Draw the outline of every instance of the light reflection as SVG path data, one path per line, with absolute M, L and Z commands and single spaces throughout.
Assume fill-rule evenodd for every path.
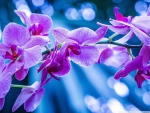
M 14 0 L 14 2 L 16 6 L 17 10 L 24 11 L 28 17 L 29 15 L 30 17 L 31 13 L 30 8 L 28 6 L 25 0 L 20 0 L 18 1 Z
M 114 89 L 114 84 L 118 81 L 115 80 L 113 76 L 112 76 L 107 79 L 107 83 L 110 88 Z
M 42 6 L 44 4 L 44 0 L 32 0 L 32 3 L 36 6 Z
M 145 2 L 141 1 L 137 1 L 135 5 L 135 8 L 136 12 L 140 14 L 141 15 L 146 15 L 147 9 L 147 4 Z
M 51 4 L 46 4 L 48 3 L 45 4 L 42 6 L 41 11 L 42 13 L 47 15 L 52 16 L 54 12 L 54 10 Z
M 93 112 L 98 112 L 100 109 L 100 105 L 99 101 L 92 96 L 88 95 L 87 94 L 84 98 L 84 100 L 89 110 Z
M 123 106 L 117 99 L 113 98 L 109 99 L 109 101 L 107 103 L 108 106 L 113 113 L 124 112 L 122 113 L 127 113 Z M 117 107 L 117 108 L 116 109 L 116 107 Z
M 72 20 L 77 20 L 78 18 L 78 13 L 76 9 L 74 8 L 69 8 L 65 11 L 65 15 L 67 19 Z
M 95 17 L 95 11 L 91 8 L 85 8 L 84 10 L 83 8 L 82 14 L 83 18 L 88 21 L 90 21 L 94 19 Z
M 116 82 L 114 85 L 114 89 L 117 94 L 122 97 L 124 97 L 128 95 L 129 94 L 129 90 L 127 86 L 125 86 L 127 85 L 121 82 Z
M 143 101 L 146 105 L 150 105 L 150 92 L 145 92 L 143 95 Z
M 131 104 L 130 104 L 126 106 L 126 110 L 129 111 L 138 113 L 142 113 L 138 108 Z

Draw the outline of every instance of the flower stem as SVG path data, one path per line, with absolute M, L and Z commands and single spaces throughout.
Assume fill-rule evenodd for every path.
M 113 41 L 109 42 L 111 41 L 107 40 L 106 41 L 102 41 L 95 43 L 98 44 L 109 44 L 116 45 L 128 48 L 141 48 L 143 46 L 141 45 L 132 45 L 124 44 Z
M 26 88 L 30 86 L 21 85 L 11 84 L 11 87 L 14 88 Z
M 109 42 L 112 42 L 112 39 L 118 35 L 119 34 L 115 33 L 113 34 L 109 37 L 108 38 Z

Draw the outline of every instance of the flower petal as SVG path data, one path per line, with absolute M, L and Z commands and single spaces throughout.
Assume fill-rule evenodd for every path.
M 38 14 L 32 13 L 30 16 L 30 20 L 32 24 L 36 24 L 37 23 L 41 25 L 42 25 L 43 29 L 44 28 L 42 32 L 40 33 L 43 34 L 47 34 L 50 30 L 50 29 L 52 26 L 52 21 L 50 17 L 46 15 Z
M 25 102 L 34 94 L 35 90 L 35 89 L 31 87 L 29 88 L 23 88 L 22 92 L 20 93 L 15 102 L 12 109 L 12 112 L 16 111 L 21 105 Z
M 35 46 L 38 45 L 42 47 L 43 47 L 49 43 L 50 41 L 48 37 L 46 36 L 32 36 L 28 42 L 24 45 L 24 48 L 30 48 Z
M 95 44 L 99 39 L 97 34 L 92 30 L 88 28 L 84 27 L 80 28 L 73 30 L 68 33 L 68 38 L 73 40 L 77 42 L 78 43 L 83 45 L 84 44 Z
M 71 54 L 69 54 L 72 61 L 82 66 L 90 66 L 94 64 L 94 63 L 98 61 L 99 55 L 99 51 L 97 47 L 93 46 L 80 46 L 81 52 L 82 53 L 78 55 L 74 54 L 71 50 L 70 53 Z
M 112 25 L 108 26 L 109 29 L 114 32 L 118 34 L 127 34 L 130 29 L 129 30 L 129 26 L 110 26 Z
M 41 51 L 41 47 L 39 46 L 34 46 L 34 47 L 27 49 L 24 50 L 24 69 L 27 69 L 37 64 L 41 61 L 42 57 Z
M 2 72 L 5 66 L 4 60 L 1 56 L 0 58 L 0 74 Z
M 10 47 L 12 45 L 22 46 L 23 45 L 29 40 L 30 35 L 27 28 L 24 27 L 18 24 L 14 23 L 9 23 L 4 29 L 2 37 L 3 42 L 5 45 Z
M 58 27 L 59 28 L 55 28 L 52 33 L 55 38 L 59 43 L 67 42 L 71 42 L 73 41 L 67 38 L 68 36 L 68 34 L 70 31 L 64 28 Z
M 117 46 L 116 47 L 110 48 L 105 49 L 101 54 L 100 57 L 100 61 L 109 66 L 118 67 L 122 66 L 129 62 L 130 60 L 131 62 L 131 57 L 128 53 L 126 48 Z
M 5 55 L 6 53 L 9 49 L 9 47 L 8 47 L 2 43 L 0 43 L 0 55 Z
M 30 19 L 29 18 L 26 14 L 25 12 L 17 10 L 15 10 L 15 13 L 22 19 L 20 20 L 24 20 L 23 21 L 27 26 L 28 28 L 31 24 Z
M 118 71 L 116 73 L 114 76 L 115 79 L 119 79 L 119 78 L 127 76 L 128 74 L 134 70 L 139 69 L 137 68 L 142 68 L 143 66 L 142 62 L 143 58 L 142 56 L 137 56 L 136 58 L 126 64 L 126 66 Z
M 18 70 L 15 74 L 16 79 L 20 81 L 21 80 L 23 80 L 26 76 L 29 70 L 30 69 L 24 69 L 23 65 L 21 68 L 21 69 Z
M 1 98 L 5 97 L 9 90 L 10 90 L 11 82 L 11 77 L 9 72 L 8 74 L 4 76 L 0 76 L 0 98 Z
M 150 27 L 147 25 L 150 25 L 150 16 L 135 16 L 137 17 L 133 18 L 132 23 L 135 27 L 141 30 L 147 32 L 145 33 L 149 33 L 150 31 Z M 145 24 L 146 24 L 146 25 L 145 26 Z
M 31 112 L 35 110 L 38 106 L 39 105 L 44 94 L 44 89 L 42 88 L 39 90 L 30 97 L 24 104 L 24 108 L 27 112 Z
M 114 41 L 120 43 L 125 43 L 130 39 L 133 37 L 133 32 L 131 31 L 123 37 L 118 40 Z
M 0 110 L 3 108 L 5 100 L 5 98 L 0 98 Z
M 146 66 L 150 60 L 150 54 L 149 56 L 150 51 L 150 47 L 145 45 L 143 45 L 140 51 L 139 55 L 142 55 L 143 57 L 143 65 L 145 65 Z
M 132 27 L 131 29 L 134 33 L 144 44 L 149 45 L 150 45 L 150 39 L 149 35 L 139 29 L 135 27 Z

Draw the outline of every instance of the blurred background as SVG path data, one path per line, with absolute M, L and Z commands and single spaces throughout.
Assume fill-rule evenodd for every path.
M 95 64 L 94 66 L 86 68 L 79 66 L 71 61 L 72 68 L 69 74 L 64 77 L 59 81 L 52 79 L 45 87 L 45 93 L 43 98 L 39 106 L 33 113 L 119 113 L 119 111 L 125 111 L 123 113 L 129 113 L 126 111 L 133 111 L 133 113 L 142 113 L 142 111 L 150 111 L 150 81 L 145 81 L 143 84 L 141 89 L 138 88 L 134 80 L 135 71 L 129 75 L 119 81 L 114 80 L 113 76 L 118 69 L 101 64 Z M 133 16 L 146 14 L 147 9 L 150 3 L 150 0 L 0 0 L 0 37 L 5 26 L 10 22 L 15 22 L 23 25 L 21 21 L 18 16 L 14 12 L 15 9 L 24 11 L 28 16 L 32 13 L 39 13 L 47 15 L 51 17 L 53 21 L 53 28 L 58 27 L 62 27 L 66 28 L 70 30 L 80 27 L 88 27 L 94 30 L 100 27 L 95 23 L 98 22 L 109 24 L 109 19 L 111 18 L 115 19 L 113 11 L 114 7 L 119 7 L 119 12 L 126 16 L 131 15 Z M 36 81 L 40 81 L 41 74 L 36 72 L 39 65 L 36 66 L 31 68 L 29 73 L 25 80 L 21 81 L 13 80 L 13 83 L 16 84 L 30 85 Z M 21 89 L 13 89 L 7 94 L 4 108 L 0 112 L 1 113 L 10 113 L 13 105 Z M 140 44 L 139 40 L 135 37 L 128 43 L 133 44 Z M 22 106 L 14 113 L 26 113 Z M 133 53 L 136 57 L 140 49 L 133 49 Z M 108 30 L 106 37 L 111 36 L 112 32 Z M 52 36 L 50 31 L 50 38 L 54 43 L 54 39 Z M 52 47 L 53 43 L 49 46 Z

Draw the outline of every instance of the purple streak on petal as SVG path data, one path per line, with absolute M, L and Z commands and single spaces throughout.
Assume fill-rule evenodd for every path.
M 133 32 L 131 31 L 123 37 L 118 40 L 114 41 L 120 43 L 125 43 L 133 37 Z
M 18 70 L 15 74 L 16 79 L 20 81 L 24 79 L 26 76 L 29 70 L 30 69 L 24 69 L 22 65 L 21 69 Z
M 30 39 L 24 46 L 25 50 L 27 48 L 35 47 L 34 46 L 38 45 L 42 47 L 43 47 L 49 43 L 50 41 L 48 37 L 46 36 L 32 36 Z
M 11 76 L 9 72 L 8 74 L 4 76 L 0 76 L 0 98 L 1 98 L 5 97 L 9 90 L 10 90 L 11 82 Z
M 70 57 L 72 61 L 82 66 L 90 66 L 94 64 L 94 63 L 98 61 L 99 55 L 99 51 L 97 47 L 93 46 L 83 46 L 79 47 L 81 48 L 81 54 L 79 55 L 75 55 L 74 53 L 70 51 Z
M 98 40 L 97 41 L 98 37 L 97 34 L 92 30 L 88 28 L 84 27 L 83 27 L 81 28 L 80 28 L 73 30 L 68 33 L 68 38 L 77 42 L 78 43 L 83 45 L 84 44 L 95 44 Z
M 24 22 L 27 26 L 28 28 L 31 24 L 30 19 L 29 18 L 26 14 L 25 12 L 17 10 L 15 10 L 15 12 Z
M 147 33 L 149 33 L 150 31 L 150 26 L 149 28 L 150 22 L 150 16 L 138 16 L 134 18 L 133 17 L 132 23 L 135 27 Z
M 12 109 L 12 112 L 16 111 L 21 105 L 25 102 L 35 93 L 35 89 L 31 87 L 29 88 L 23 88 L 22 92 L 20 93 L 15 102 Z
M 24 108 L 27 112 L 31 112 L 35 110 L 38 106 L 39 105 L 44 94 L 44 90 L 42 87 L 41 89 L 34 93 L 24 104 Z
M 139 72 L 142 70 L 139 70 L 134 78 L 137 84 L 138 88 L 141 88 L 142 83 L 146 80 L 145 79 L 142 75 L 143 74 Z
M 150 45 L 150 39 L 149 35 L 135 27 L 132 27 L 131 29 L 138 38 L 146 45 Z
M 34 46 L 34 47 L 27 49 L 24 50 L 24 68 L 27 69 L 37 64 L 41 61 L 42 57 L 41 51 L 41 47 L 39 46 Z
M 121 21 L 128 22 L 128 21 L 127 17 L 125 17 L 121 14 L 118 12 L 118 9 L 120 8 L 116 7 L 114 9 L 115 16 L 117 20 Z
M 3 108 L 5 100 L 5 98 L 0 98 L 0 110 Z
M 67 38 L 68 36 L 68 34 L 70 31 L 64 28 L 58 27 L 59 28 L 55 28 L 52 33 L 55 38 L 59 43 L 68 42 L 75 42 Z
M 114 26 L 126 26 L 124 24 L 119 22 L 119 21 L 111 19 L 109 22 Z
M 36 14 L 32 13 L 30 17 L 31 23 L 34 24 L 38 23 L 39 24 L 43 27 L 43 29 L 41 33 L 42 34 L 47 34 L 50 30 L 50 29 L 52 26 L 52 21 L 50 17 L 46 15 L 38 14 Z
M 42 72 L 41 82 L 41 86 L 43 86 L 43 84 L 46 79 L 48 74 L 47 69 L 48 68 L 44 68 Z
M 134 70 L 139 69 L 137 68 L 142 68 L 143 66 L 142 62 L 143 58 L 142 56 L 137 56 L 136 58 L 126 64 L 126 66 L 118 71 L 116 73 L 114 76 L 115 79 L 119 79 L 119 78 L 127 76 L 128 74 Z
M 142 55 L 143 57 L 143 65 L 145 65 L 146 66 L 150 60 L 150 47 L 145 45 L 143 45 L 140 51 L 139 55 Z
M 129 62 L 130 60 L 131 62 L 131 58 L 126 49 L 127 48 L 117 46 L 116 47 L 110 48 L 105 49 L 101 54 L 100 57 L 100 61 L 109 66 L 118 67 L 122 66 Z
M 3 43 L 7 46 L 15 45 L 20 46 L 24 45 L 29 39 L 30 37 L 30 35 L 27 29 L 24 27 L 18 24 L 14 23 L 9 23 L 4 29 L 2 37 Z

